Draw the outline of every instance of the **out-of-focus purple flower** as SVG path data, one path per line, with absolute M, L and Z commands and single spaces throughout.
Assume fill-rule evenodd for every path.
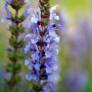
M 10 17 L 12 16 L 6 16 L 2 18 L 1 21 L 3 23 L 8 19 L 12 18 Z
M 11 13 L 8 6 L 14 1 L 12 0 L 5 0 L 5 4 L 4 5 L 6 13 L 6 16 L 2 18 L 1 22 L 4 23 L 7 19 L 11 19 Z
M 6 18 L 10 18 L 11 16 L 11 14 L 8 6 L 14 1 L 12 0 L 5 0 L 5 5 L 4 6 L 8 17 Z
M 24 16 L 27 17 L 29 16 L 31 11 L 30 7 L 26 7 L 25 11 Z
M 6 3 L 11 4 L 13 1 L 14 0 L 5 0 Z
M 6 26 L 7 30 L 9 30 L 12 24 L 11 22 Z
M 10 80 L 12 75 L 11 73 L 7 72 L 5 72 L 4 77 L 5 80 Z
M 86 73 L 82 71 L 83 72 L 76 70 L 78 71 L 72 71 L 74 70 L 70 71 L 70 75 L 69 73 L 68 78 L 66 82 L 66 92 L 83 92 L 83 88 L 84 88 L 87 81 L 87 77 Z

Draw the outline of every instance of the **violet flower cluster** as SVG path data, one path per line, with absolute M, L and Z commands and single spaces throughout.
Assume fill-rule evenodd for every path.
M 35 88 L 31 86 L 32 88 L 31 87 L 31 92 L 56 92 L 56 85 L 60 77 L 59 76 L 60 68 L 59 70 L 58 59 L 59 47 L 58 45 L 60 41 L 60 38 L 56 33 L 57 30 L 62 30 L 63 24 L 62 26 L 62 21 L 60 21 L 60 16 L 56 15 L 53 20 L 53 23 L 51 19 L 47 26 L 46 27 L 44 23 L 40 21 L 40 17 L 36 15 L 36 16 L 31 18 L 31 21 L 29 21 L 28 26 L 28 27 L 31 31 L 30 33 L 26 34 L 25 38 L 26 42 L 26 44 L 24 50 L 24 51 L 26 55 L 25 64 L 30 70 L 30 72 L 26 75 L 26 79 L 30 81 L 33 81 L 35 84 L 36 85 L 40 86 L 37 90 L 37 86 L 36 87 L 36 88 Z M 55 21 L 59 21 L 57 22 L 55 24 Z M 55 18 L 58 17 L 58 19 Z

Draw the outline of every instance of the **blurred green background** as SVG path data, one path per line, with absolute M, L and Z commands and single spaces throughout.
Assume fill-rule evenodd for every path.
M 60 6 L 61 11 L 64 10 L 66 11 L 66 16 L 68 16 L 67 25 L 67 29 L 66 31 L 61 33 L 62 34 L 61 36 L 60 51 L 61 49 L 59 56 L 59 61 L 61 69 L 61 79 L 58 85 L 58 91 L 61 92 L 92 92 L 92 55 L 92 31 L 91 33 L 92 28 L 91 26 L 92 22 L 92 20 L 91 22 L 92 16 L 91 18 L 92 13 L 90 13 L 91 9 L 92 1 L 90 0 L 51 0 L 51 6 L 58 5 Z M 8 44 L 8 39 L 10 35 L 8 31 L 6 29 L 6 24 L 8 23 L 2 23 L 0 22 L 0 92 L 4 92 L 4 87 L 3 74 L 5 65 L 8 61 L 7 56 L 6 49 L 9 45 Z M 4 2 L 4 0 L 0 0 L 0 20 L 1 20 L 4 15 L 5 17 L 5 11 L 3 6 Z M 30 0 L 31 3 L 35 3 L 37 1 L 35 0 Z M 24 67 L 23 69 L 25 69 Z

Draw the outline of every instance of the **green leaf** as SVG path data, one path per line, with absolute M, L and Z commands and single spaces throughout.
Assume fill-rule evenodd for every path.
M 9 39 L 9 42 L 12 47 L 16 47 L 17 40 L 15 36 L 12 35 Z

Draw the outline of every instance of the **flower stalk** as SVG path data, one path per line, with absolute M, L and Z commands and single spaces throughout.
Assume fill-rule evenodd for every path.
M 59 38 L 55 31 L 56 29 L 56 25 L 51 23 L 50 22 L 50 7 L 49 0 L 39 0 L 40 14 L 41 14 L 39 19 L 36 19 L 39 17 L 34 18 L 34 21 L 29 21 L 31 22 L 31 26 L 30 27 L 31 33 L 28 33 L 25 38 L 26 40 L 26 44 L 24 50 L 24 51 L 26 55 L 25 65 L 30 69 L 30 71 L 26 76 L 27 80 L 31 81 L 31 83 L 32 83 L 30 92 L 56 92 L 56 84 L 59 78 L 59 69 L 57 60 L 58 50 L 58 44 L 60 39 Z
M 7 48 L 8 53 L 8 57 L 10 61 L 7 65 L 6 68 L 5 79 L 8 89 L 13 92 L 13 89 L 17 87 L 17 86 L 20 82 L 21 78 L 20 74 L 21 70 L 21 64 L 20 60 L 24 59 L 23 58 L 22 49 L 24 45 L 24 42 L 22 38 L 21 39 L 21 35 L 22 35 L 24 31 L 24 27 L 23 27 L 22 23 L 25 19 L 25 17 L 23 13 L 20 17 L 19 14 L 20 10 L 24 5 L 25 4 L 24 0 L 5 0 L 5 8 L 7 16 L 5 18 L 10 21 L 10 24 L 8 25 L 8 29 L 11 34 L 11 37 L 9 39 L 9 43 L 10 45 L 8 49 Z M 15 11 L 13 12 L 11 11 L 9 7 L 10 7 Z

